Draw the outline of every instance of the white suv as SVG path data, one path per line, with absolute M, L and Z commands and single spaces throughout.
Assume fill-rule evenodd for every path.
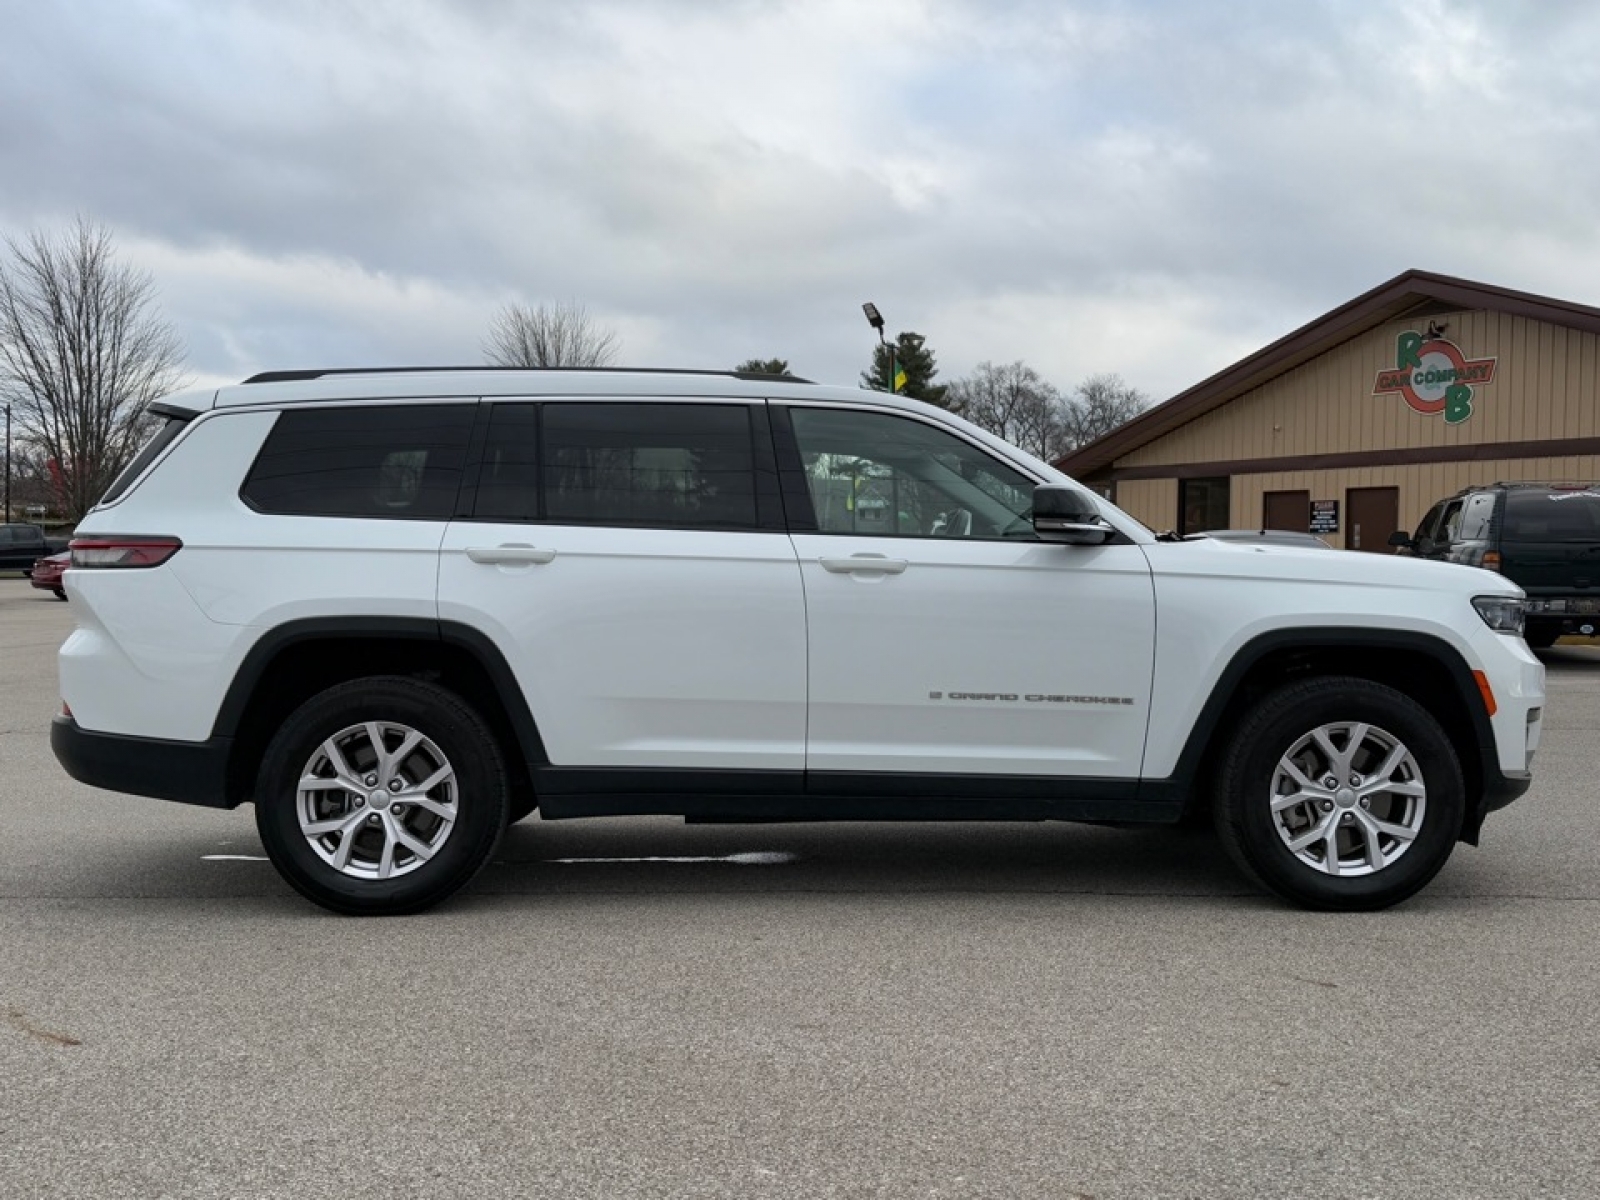
M 71 775 L 97 787 L 227 808 L 252 800 L 265 848 L 288 882 L 318 904 L 352 914 L 416 911 L 448 897 L 485 864 L 509 820 L 676 813 L 692 821 L 987 820 L 1174 821 L 1210 811 L 1229 853 L 1252 878 L 1289 900 L 1324 909 L 1377 909 L 1415 893 L 1492 811 L 1526 790 L 1540 727 L 1544 669 L 1522 641 L 1522 591 L 1492 572 L 1454 565 L 1219 540 L 1166 541 L 1050 467 L 942 410 L 889 395 L 735 373 L 451 371 L 277 373 L 158 405 L 167 424 L 79 527 L 66 580 L 78 626 L 59 654 L 64 709 L 53 725 L 53 748 Z

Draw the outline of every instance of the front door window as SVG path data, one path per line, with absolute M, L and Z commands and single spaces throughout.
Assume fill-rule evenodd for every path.
M 963 440 L 918 421 L 891 415 L 843 410 L 799 408 L 792 411 L 792 421 L 819 533 L 919 538 L 1034 539 L 1031 518 L 1033 481 Z

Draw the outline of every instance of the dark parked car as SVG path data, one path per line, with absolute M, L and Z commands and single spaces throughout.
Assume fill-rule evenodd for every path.
M 1547 647 L 1564 633 L 1593 634 L 1600 626 L 1600 483 L 1503 482 L 1465 489 L 1431 507 L 1413 535 L 1393 534 L 1391 543 L 1416 556 L 1494 569 L 1524 588 L 1528 595 L 1525 638 L 1531 647 Z
M 0 524 L 0 570 L 15 569 L 30 575 L 34 564 L 39 558 L 66 550 L 69 539 L 47 537 L 41 526 L 25 523 Z
M 33 587 L 51 591 L 61 600 L 68 599 L 63 584 L 64 572 L 70 564 L 71 556 L 69 552 L 65 551 L 38 559 L 30 573 L 31 582 Z

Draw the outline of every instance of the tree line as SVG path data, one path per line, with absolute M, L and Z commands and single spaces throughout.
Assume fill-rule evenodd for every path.
M 861 387 L 895 392 L 945 408 L 1044 460 L 1052 461 L 1126 423 L 1149 406 L 1151 398 L 1113 373 L 1093 374 L 1065 393 L 1021 360 L 1002 364 L 983 361 L 968 376 L 939 384 L 935 357 L 922 334 L 910 330 L 874 347 L 870 363 L 860 376 Z M 499 365 L 537 367 L 595 367 L 609 365 L 619 348 L 615 334 L 594 322 L 582 305 L 505 306 L 496 318 L 485 351 L 490 361 Z M 736 365 L 737 372 L 794 377 L 786 358 L 751 358 Z
M 157 423 L 148 410 L 154 399 L 187 385 L 183 350 L 175 332 L 157 311 L 154 280 L 147 273 L 117 262 L 111 234 L 103 227 L 82 217 L 56 236 L 37 231 L 21 238 L 6 236 L 0 262 L 0 399 L 11 415 L 5 521 L 36 505 L 73 522 L 97 502 Z M 906 332 L 875 346 L 860 386 L 907 395 L 946 408 L 1048 461 L 1115 428 L 1146 407 L 1149 399 L 1114 375 L 1093 375 L 1064 394 L 1024 363 L 980 363 L 969 376 L 940 383 L 933 353 L 920 333 Z M 508 367 L 604 367 L 614 363 L 622 347 L 616 332 L 598 323 L 580 303 L 505 305 L 493 316 L 481 349 L 487 363 Z M 793 377 L 787 359 L 746 359 L 737 371 Z

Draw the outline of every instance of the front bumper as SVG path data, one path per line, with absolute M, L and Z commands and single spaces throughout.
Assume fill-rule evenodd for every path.
M 118 735 L 84 730 L 71 716 L 59 715 L 52 720 L 51 747 L 59 762 L 72 778 L 101 789 L 209 807 L 231 808 L 226 789 L 226 773 L 232 738 L 217 737 L 198 743 Z

